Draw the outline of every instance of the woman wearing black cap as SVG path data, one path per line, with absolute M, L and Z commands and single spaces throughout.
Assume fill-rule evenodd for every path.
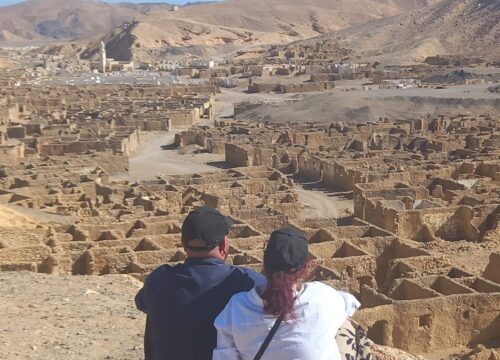
M 294 229 L 280 229 L 272 233 L 264 255 L 264 272 L 268 281 L 266 288 L 255 288 L 248 292 L 234 295 L 214 323 L 218 331 L 217 346 L 213 354 L 213 360 L 255 359 L 270 360 L 286 359 L 315 360 L 338 360 L 340 356 L 335 337 L 341 325 L 361 304 L 350 294 L 338 291 L 327 285 L 317 282 L 306 282 L 312 267 L 308 259 L 308 243 L 304 235 Z

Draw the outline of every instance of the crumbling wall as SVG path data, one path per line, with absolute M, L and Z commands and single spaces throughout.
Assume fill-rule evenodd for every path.
M 170 119 L 170 125 L 174 127 L 183 127 L 192 126 L 196 122 L 200 121 L 200 115 L 198 109 L 192 109 L 192 110 L 180 112 L 173 112 L 173 111 L 166 113 Z
M 427 353 L 441 349 L 470 346 L 480 344 L 491 346 L 494 342 L 500 326 L 499 320 L 500 312 L 497 306 L 500 295 L 476 293 L 472 295 L 456 295 L 456 297 L 439 297 L 414 301 L 402 301 L 389 305 L 384 305 L 358 311 L 353 317 L 368 329 L 368 335 L 379 344 L 398 348 L 414 354 Z
M 324 162 L 319 158 L 314 156 L 310 156 L 306 152 L 298 155 L 298 175 L 303 177 L 311 181 L 321 181 L 323 178 L 323 168 L 322 163 Z
M 276 92 L 280 92 L 281 90 L 281 85 L 276 83 L 272 84 L 266 83 L 253 83 L 248 85 L 247 93 L 261 93 Z
M 317 82 L 305 83 L 291 84 L 281 85 L 278 91 L 282 93 L 297 93 L 306 92 L 323 91 L 327 89 L 335 88 L 335 84 L 331 80 L 326 82 L 322 82 L 318 83 Z
M 194 144 L 204 147 L 206 146 L 205 139 L 205 135 L 203 132 L 199 131 L 183 131 L 183 132 L 175 134 L 175 136 L 174 143 L 176 147 L 182 147 Z
M 238 145 L 227 143 L 225 143 L 225 161 L 230 164 L 241 167 L 249 166 L 253 166 L 253 156 L 251 153 L 251 149 Z
M 484 276 L 485 278 L 495 282 L 495 283 L 500 284 L 500 253 L 498 252 L 490 254 L 489 262 L 484 272 Z

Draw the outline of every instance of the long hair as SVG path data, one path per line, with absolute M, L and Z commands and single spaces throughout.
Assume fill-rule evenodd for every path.
M 292 272 L 286 271 L 271 272 L 265 269 L 267 280 L 267 285 L 263 294 L 262 297 L 264 301 L 264 312 L 271 315 L 282 316 L 288 318 L 295 318 L 294 307 L 295 298 L 294 285 L 301 280 L 305 281 L 311 273 L 317 266 L 309 259 L 303 268 Z

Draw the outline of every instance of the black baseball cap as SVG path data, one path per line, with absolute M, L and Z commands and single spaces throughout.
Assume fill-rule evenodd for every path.
M 264 265 L 266 269 L 273 271 L 295 271 L 304 267 L 308 258 L 308 241 L 302 233 L 294 229 L 288 228 L 274 231 L 271 235 L 264 254 Z
M 203 206 L 190 212 L 183 223 L 181 232 L 182 234 L 182 242 L 185 247 L 194 251 L 208 251 L 214 248 L 221 243 L 224 238 L 228 234 L 233 222 L 229 217 L 225 216 L 215 209 L 207 206 Z M 201 240 L 207 244 L 203 247 L 195 246 L 190 246 L 189 243 L 192 240 Z

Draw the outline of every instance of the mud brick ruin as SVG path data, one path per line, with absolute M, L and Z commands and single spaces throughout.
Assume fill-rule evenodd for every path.
M 401 348 L 412 353 L 423 353 L 466 345 L 493 344 L 500 329 L 498 306 L 500 295 L 499 269 L 500 215 L 500 146 L 499 119 L 486 115 L 445 116 L 427 117 L 410 121 L 391 121 L 386 118 L 375 124 L 288 125 L 257 124 L 240 121 L 219 121 L 214 128 L 195 128 L 177 135 L 177 145 L 197 144 L 212 152 L 225 153 L 226 162 L 235 166 L 255 167 L 268 166 L 304 179 L 320 183 L 323 187 L 353 196 L 353 216 L 335 219 L 289 219 L 289 225 L 297 227 L 308 235 L 311 245 L 310 252 L 320 265 L 316 278 L 337 287 L 346 289 L 358 295 L 365 308 L 356 316 L 369 330 L 370 337 L 380 344 Z
M 48 189 L 35 191 L 37 183 L 26 181 L 26 185 L 17 190 L 4 191 L 3 196 L 9 203 L 78 217 L 79 221 L 70 225 L 54 226 L 31 235 L 23 244 L 2 243 L 0 266 L 3 270 L 9 269 L 41 271 L 49 273 L 82 275 L 94 274 L 127 273 L 142 278 L 161 263 L 181 261 L 186 257 L 180 245 L 180 229 L 185 213 L 204 204 L 222 209 L 238 220 L 230 235 L 235 238 L 247 238 L 257 236 L 264 242 L 263 232 L 267 233 L 273 225 L 280 226 L 286 224 L 288 217 L 298 217 L 297 197 L 293 190 L 291 181 L 274 169 L 261 168 L 250 171 L 246 169 L 233 169 L 218 173 L 187 176 L 166 176 L 153 181 L 138 183 L 110 182 L 103 170 L 92 171 L 86 176 L 75 174 L 72 182 L 69 175 L 59 188 L 54 181 Z M 234 263 L 259 265 L 259 261 L 249 252 L 238 249 L 237 242 L 229 257 Z M 55 171 L 59 164 L 54 164 Z M 270 224 L 269 217 L 274 219 Z M 255 207 L 263 203 L 267 205 Z
M 112 85 L 99 87 L 51 87 L 27 88 L 6 86 L 0 95 L 0 204 L 32 215 L 58 218 L 52 224 L 0 229 L 4 235 L 0 241 L 0 271 L 29 271 L 53 274 L 130 274 L 141 280 L 159 264 L 182 262 L 186 256 L 180 244 L 180 227 L 186 214 L 199 205 L 217 207 L 236 221 L 231 233 L 230 263 L 260 269 L 267 237 L 274 228 L 289 226 L 302 230 L 310 240 L 310 254 L 319 264 L 313 278 L 354 293 L 364 306 L 355 317 L 364 325 L 373 341 L 417 354 L 462 346 L 493 345 L 500 330 L 500 225 L 500 119 L 487 115 L 434 116 L 406 121 L 383 119 L 377 123 L 357 124 L 304 124 L 278 125 L 228 120 L 217 120 L 214 127 L 196 125 L 202 117 L 211 118 L 214 86 L 172 86 L 168 87 Z M 143 131 L 169 131 L 173 126 L 195 126 L 176 135 L 175 145 L 181 147 L 197 144 L 209 152 L 224 154 L 229 169 L 190 175 L 160 176 L 150 181 L 117 180 L 116 175 L 128 171 L 128 157 L 140 144 Z M 352 213 L 338 218 L 305 218 L 294 180 L 306 180 L 352 199 Z

